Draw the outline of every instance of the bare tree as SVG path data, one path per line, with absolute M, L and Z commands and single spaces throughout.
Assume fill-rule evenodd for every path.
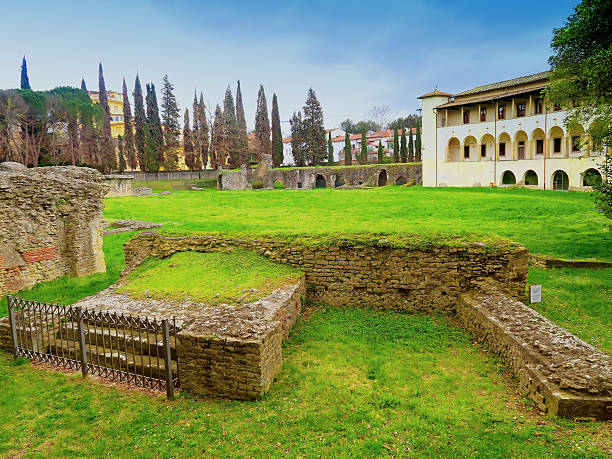
M 389 106 L 385 105 L 375 105 L 369 110 L 368 115 L 370 119 L 374 121 L 379 125 L 384 128 L 386 128 L 389 121 L 391 115 L 391 111 Z

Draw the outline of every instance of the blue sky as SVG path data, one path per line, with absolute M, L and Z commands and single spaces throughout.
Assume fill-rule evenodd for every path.
M 194 90 L 202 91 L 209 106 L 221 103 L 227 84 L 235 93 L 236 80 L 241 80 L 248 124 L 252 127 L 259 83 L 263 84 L 270 104 L 273 92 L 277 92 L 282 121 L 303 105 L 308 87 L 313 87 L 323 107 L 326 127 L 335 127 L 345 118 L 364 119 L 373 105 L 388 105 L 394 116 L 416 112 L 418 96 L 437 87 L 443 91 L 458 92 L 478 85 L 546 70 L 552 29 L 561 26 L 572 12 L 577 0 L 509 1 L 427 1 L 347 2 L 314 0 L 308 1 L 210 1 L 112 0 L 104 1 L 31 1 L 3 4 L 3 25 L 0 29 L 3 59 L 0 69 L 0 88 L 14 87 L 18 84 L 21 56 L 26 55 L 33 89 L 46 89 L 59 85 L 78 85 L 82 76 L 90 89 L 97 89 L 97 63 L 103 63 L 107 88 L 119 90 L 124 75 L 131 92 L 136 72 L 140 73 L 142 83 L 153 81 L 159 90 L 165 72 L 176 87 L 176 94 L 182 109 L 191 104 Z

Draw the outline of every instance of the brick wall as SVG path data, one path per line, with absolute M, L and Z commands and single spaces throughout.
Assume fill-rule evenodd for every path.
M 73 167 L 51 167 L 27 169 L 13 163 L 1 163 L 0 168 L 0 295 L 13 292 L 32 286 L 36 283 L 67 275 L 76 276 L 105 271 L 101 234 L 104 188 L 100 174 L 93 169 Z

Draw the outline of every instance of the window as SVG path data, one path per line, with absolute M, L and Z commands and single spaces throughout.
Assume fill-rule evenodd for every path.
M 506 144 L 504 143 L 500 143 L 499 146 L 499 156 L 505 156 L 506 152 Z
M 465 147 L 464 145 L 464 158 L 469 158 L 470 156 L 470 148 L 467 144 Z
M 553 152 L 556 153 L 561 153 L 561 138 L 554 138 L 553 141 Z
M 576 152 L 580 151 L 581 141 L 581 137 L 579 136 L 572 136 L 572 151 L 575 152 Z
M 498 108 L 498 119 L 505 119 L 505 110 L 506 106 L 504 105 L 500 105 Z
M 487 147 L 486 144 L 482 144 L 481 147 L 481 156 L 482 158 L 486 157 L 486 151 Z
M 554 103 L 554 111 L 560 111 L 561 109 L 561 108 L 560 104 L 556 103 L 555 105 Z
M 519 141 L 518 144 L 518 159 L 520 160 L 525 159 L 525 142 L 523 141 Z
M 536 142 L 536 154 L 543 154 L 544 150 L 544 140 L 542 139 L 537 139 Z
M 526 104 L 524 103 L 519 103 L 517 106 L 517 117 L 524 117 L 526 113 Z
M 542 99 L 536 99 L 535 104 L 535 113 L 538 114 L 542 114 L 543 112 L 543 103 Z
M 480 121 L 482 122 L 486 121 L 486 119 L 487 109 L 483 107 L 483 108 L 480 109 Z
M 463 114 L 463 120 L 464 124 L 466 124 L 470 122 L 469 119 L 469 111 L 464 111 Z

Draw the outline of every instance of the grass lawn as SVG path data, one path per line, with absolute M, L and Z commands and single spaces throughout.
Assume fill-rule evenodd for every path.
M 180 300 L 188 299 L 213 305 L 221 302 L 239 304 L 241 299 L 245 302 L 255 301 L 266 296 L 289 280 L 299 278 L 302 272 L 288 265 L 274 263 L 262 256 L 246 250 L 234 250 L 230 253 L 215 252 L 211 253 L 181 252 L 163 260 L 150 258 L 128 275 L 127 282 L 119 291 L 138 297 L 168 298 Z
M 525 406 L 496 358 L 470 344 L 469 338 L 443 317 L 322 307 L 307 311 L 297 323 L 284 349 L 285 360 L 282 372 L 268 394 L 259 402 L 237 402 L 197 399 L 185 394 L 170 402 L 160 397 L 112 388 L 92 380 L 82 382 L 80 375 L 40 370 L 27 363 L 17 364 L 0 351 L 0 455 L 69 456 L 167 457 L 172 456 L 321 456 L 360 457 L 386 455 L 428 457 L 444 456 L 525 457 L 604 457 L 612 453 L 610 447 L 611 423 L 579 423 L 542 416 Z
M 391 186 L 364 190 L 337 190 L 333 189 L 311 190 L 236 191 L 179 191 L 167 196 L 107 198 L 105 216 L 114 219 L 127 218 L 151 221 L 165 224 L 165 229 L 176 233 L 205 232 L 305 234 L 377 232 L 396 233 L 472 233 L 502 236 L 523 244 L 532 252 L 571 259 L 595 259 L 612 261 L 612 232 L 606 219 L 597 213 L 589 193 L 572 193 L 553 191 L 475 188 L 455 189 Z
M 192 186 L 198 188 L 216 188 L 217 183 L 215 179 L 203 179 L 181 180 L 171 180 L 149 181 L 132 181 L 132 187 L 135 188 L 143 187 L 152 188 L 153 192 L 175 191 L 182 190 L 189 190 Z

